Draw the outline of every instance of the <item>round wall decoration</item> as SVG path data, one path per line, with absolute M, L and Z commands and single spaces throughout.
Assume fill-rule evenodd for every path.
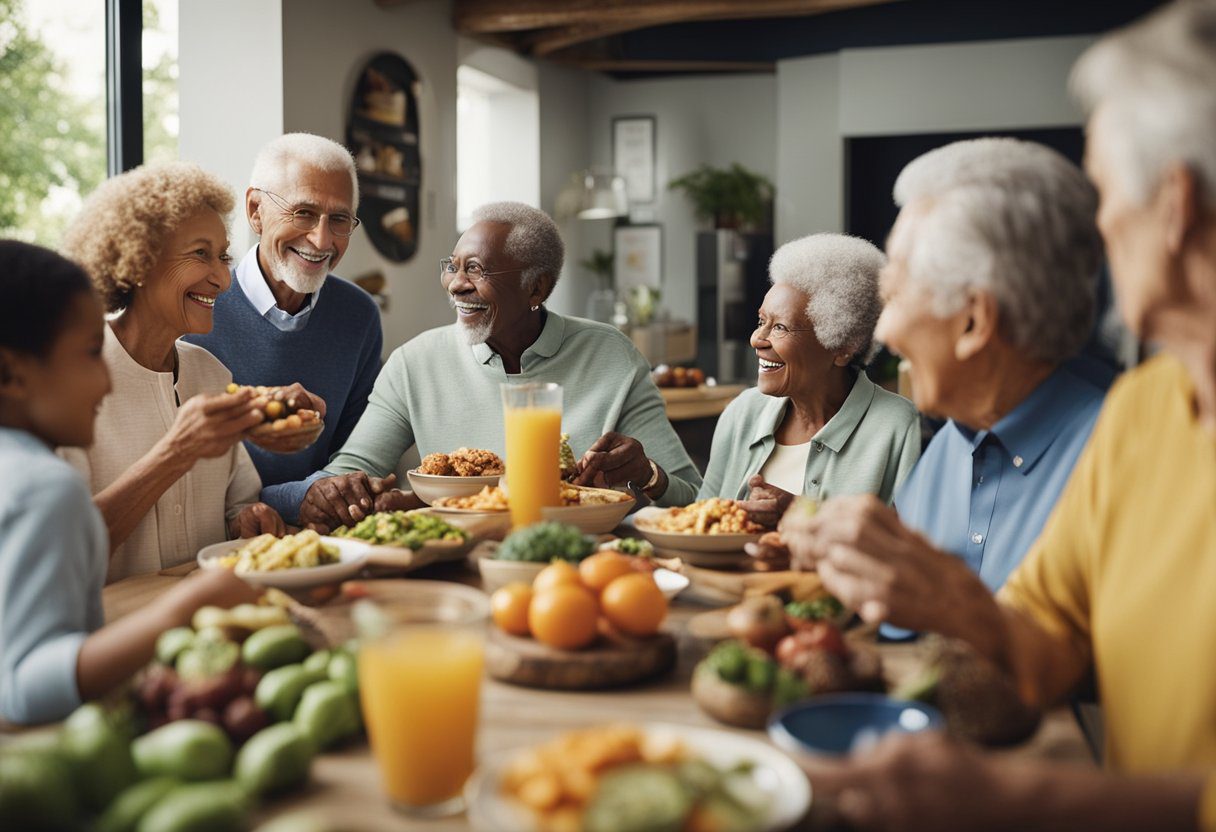
M 348 114 L 346 143 L 356 161 L 360 190 L 359 216 L 370 240 L 382 255 L 395 262 L 405 262 L 417 252 L 420 221 L 421 162 L 419 149 L 418 76 L 404 58 L 394 53 L 384 52 L 371 57 L 358 75 Z

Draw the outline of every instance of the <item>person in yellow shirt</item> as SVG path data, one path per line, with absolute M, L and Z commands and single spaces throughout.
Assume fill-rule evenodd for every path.
M 1216 0 L 1180 0 L 1088 49 L 1074 70 L 1073 86 L 1089 113 L 1086 168 L 1101 196 L 1097 219 L 1110 261 L 1121 315 L 1137 338 L 1158 344 L 1163 353 L 1121 378 L 1109 395 L 1091 439 L 1039 539 L 996 597 L 963 563 L 902 525 L 893 511 L 868 496 L 829 501 L 812 517 L 794 510 L 783 519 L 783 532 L 796 563 L 816 565 L 827 588 L 866 619 L 961 638 L 1014 675 L 1024 699 L 1041 707 L 1062 700 L 1094 669 L 1107 722 L 1106 771 L 983 754 L 937 735 L 893 737 L 827 775 L 812 778 L 817 789 L 835 793 L 845 818 L 861 829 L 1216 829 Z M 902 268 L 898 252 L 890 252 L 893 273 Z

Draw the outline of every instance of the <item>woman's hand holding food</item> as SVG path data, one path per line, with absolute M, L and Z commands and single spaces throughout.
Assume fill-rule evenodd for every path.
M 304 526 L 325 534 L 339 526 L 351 526 L 375 511 L 402 510 L 421 507 L 422 503 L 412 493 L 393 489 L 397 476 L 393 474 L 383 478 L 371 477 L 362 471 L 318 479 L 308 490 L 300 510 L 300 521 Z
M 221 457 L 241 440 L 247 430 L 262 422 L 264 416 L 252 404 L 253 392 L 243 389 L 233 393 L 194 396 L 182 404 L 169 431 L 162 440 L 172 458 L 191 468 L 198 459 Z
M 768 529 L 776 529 L 779 522 L 794 499 L 794 495 L 769 483 L 761 476 L 757 474 L 750 478 L 748 483 L 750 490 L 746 501 L 741 501 L 740 505 L 754 522 Z
M 610 487 L 617 485 L 632 484 L 640 489 L 652 480 L 654 471 L 641 443 L 634 438 L 615 432 L 608 432 L 595 441 L 578 462 L 578 473 L 573 481 L 575 485 Z M 662 494 L 666 489 L 667 477 L 662 468 L 655 465 L 659 480 L 650 487 L 652 494 Z
M 265 503 L 260 502 L 247 505 L 233 518 L 229 522 L 229 534 L 231 538 L 247 538 L 266 533 L 270 533 L 278 537 L 286 534 L 287 529 L 284 521 L 277 511 Z
M 181 626 L 189 623 L 195 611 L 204 606 L 213 606 L 227 609 L 241 604 L 256 603 L 263 594 L 263 590 L 242 580 L 229 569 L 202 569 L 196 571 L 167 591 L 157 602 L 166 605 L 166 614 L 172 622 L 171 626 Z
M 323 398 L 316 394 L 308 392 L 299 382 L 281 388 L 286 399 L 294 401 L 295 409 L 309 409 L 317 411 L 324 420 L 327 406 Z
M 793 566 L 797 569 L 817 569 L 827 589 L 847 607 L 856 610 L 868 622 L 886 621 L 897 626 L 965 637 L 975 628 L 979 616 L 987 619 L 993 614 L 1000 615 L 990 592 L 961 559 L 935 548 L 925 537 L 903 525 L 894 510 L 870 494 L 836 498 L 822 503 L 813 514 L 794 508 L 781 519 L 782 535 L 791 552 Z

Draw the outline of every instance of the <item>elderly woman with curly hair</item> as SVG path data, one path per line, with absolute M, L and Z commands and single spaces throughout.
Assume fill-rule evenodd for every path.
M 763 302 L 751 341 L 759 362 L 758 386 L 743 393 L 725 410 L 715 430 L 708 469 L 698 497 L 746 498 L 745 506 L 755 521 L 772 528 L 795 495 L 874 494 L 886 502 L 919 458 L 920 435 L 917 411 L 910 401 L 877 387 L 861 369 L 871 351 L 873 331 L 881 311 L 877 278 L 886 258 L 871 243 L 845 235 L 822 233 L 784 244 L 773 256 L 769 269 L 772 285 Z
M 87 270 L 110 314 L 102 351 L 113 381 L 113 392 L 99 407 L 95 444 L 89 449 L 66 449 L 62 455 L 84 474 L 108 528 L 112 551 L 107 580 L 169 567 L 192 559 L 200 548 L 233 537 L 284 530 L 280 515 L 258 500 L 261 482 L 241 439 L 263 417 L 253 408 L 249 392 L 224 393 L 232 374 L 206 350 L 178 340 L 183 334 L 210 332 L 214 299 L 231 285 L 225 216 L 234 208 L 234 196 L 221 181 L 191 164 L 177 162 L 142 167 L 108 180 L 91 195 L 65 237 L 64 251 Z

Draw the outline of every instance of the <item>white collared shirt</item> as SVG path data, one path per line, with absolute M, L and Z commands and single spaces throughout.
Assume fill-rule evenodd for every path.
M 250 249 L 237 266 L 235 272 L 236 279 L 241 289 L 259 314 L 281 331 L 296 331 L 304 328 L 318 300 L 320 289 L 308 296 L 305 304 L 296 314 L 292 315 L 279 308 L 260 267 L 257 256 L 258 244 Z

